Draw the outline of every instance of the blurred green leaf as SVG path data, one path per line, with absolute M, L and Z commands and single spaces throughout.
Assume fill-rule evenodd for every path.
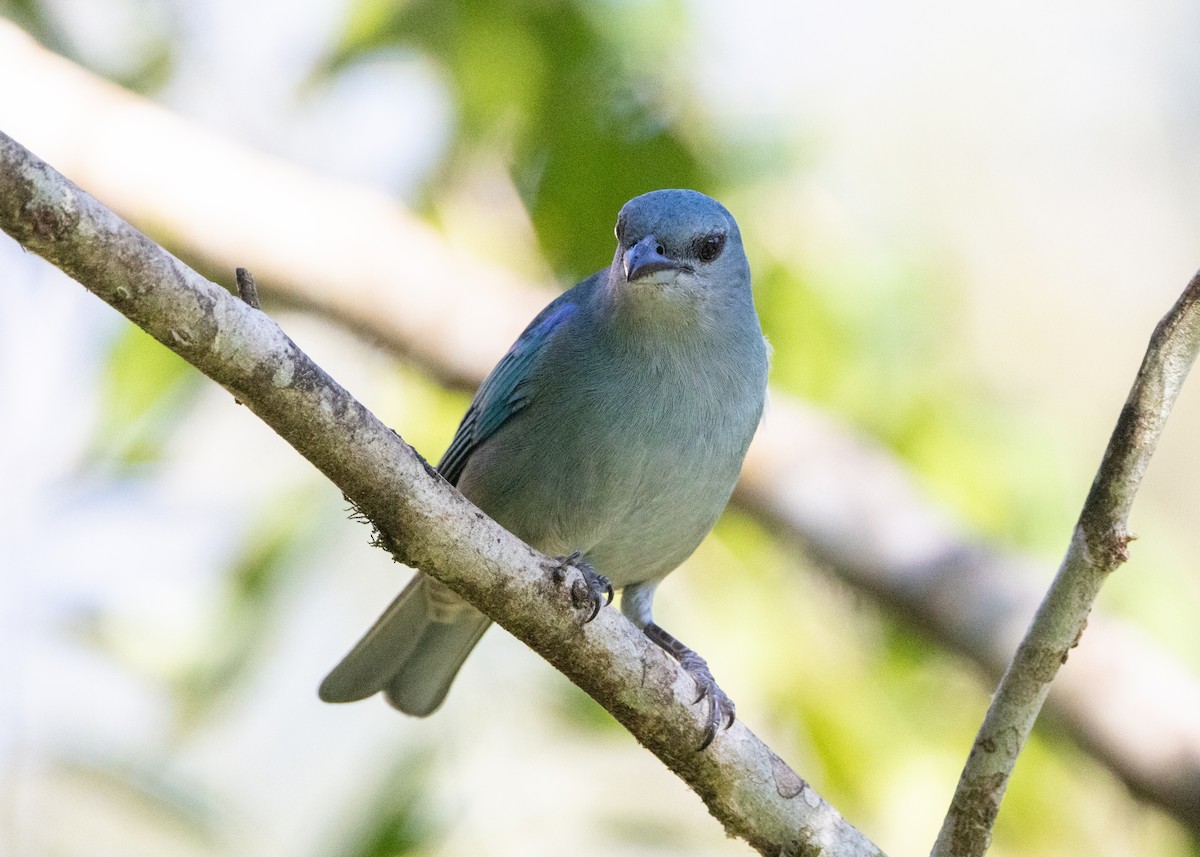
M 100 384 L 100 397 L 96 431 L 88 457 L 120 470 L 128 470 L 160 460 L 163 447 L 176 427 L 186 419 L 197 394 L 204 386 L 204 379 L 189 364 L 137 327 L 126 325 L 110 349 Z
M 291 488 L 276 495 L 272 503 L 254 514 L 241 554 L 226 574 L 224 594 L 212 612 L 215 620 L 208 635 L 210 643 L 199 660 L 191 664 L 173 682 L 178 728 L 185 731 L 200 725 L 239 688 L 242 680 L 260 664 L 269 640 L 275 632 L 283 603 L 295 585 L 297 570 L 311 570 L 311 564 L 304 559 L 319 547 L 334 513 L 322 499 L 327 493 L 322 485 L 311 484 L 300 490 Z
M 54 757 L 41 773 L 38 789 L 39 799 L 27 803 L 33 821 L 49 822 L 39 840 L 39 853 L 75 854 L 154 853 L 178 855 L 217 854 L 219 815 L 202 785 L 163 767 L 158 759 L 150 757 L 132 757 L 113 752 L 113 748 L 97 748 L 85 754 L 70 750 Z M 146 848 L 130 847 L 131 838 Z M 137 837 L 129 837 L 129 828 L 137 828 Z
M 103 38 L 94 40 L 81 36 L 86 30 L 68 17 L 70 5 L 61 7 L 41 0 L 0 0 L 0 17 L 9 19 L 30 34 L 42 45 L 53 52 L 68 58 L 125 87 L 144 94 L 154 93 L 168 82 L 174 69 L 177 43 L 169 29 L 162 28 L 163 20 L 172 17 L 173 11 L 169 4 L 145 2 L 137 12 L 140 28 L 134 33 L 122 33 L 122 49 L 106 56 L 96 53 L 98 46 L 108 47 Z
M 6 18 L 12 21 L 31 35 L 40 43 L 55 52 L 70 55 L 58 30 L 54 23 L 53 15 L 49 14 L 45 3 L 34 0 L 0 0 L 0 17 Z
M 433 815 L 428 802 L 435 758 L 431 751 L 417 750 L 406 753 L 399 759 L 386 778 L 360 801 L 348 801 L 351 815 L 327 852 L 332 857 L 399 857 L 403 855 L 431 853 L 432 847 L 442 835 L 438 825 L 432 821 Z
M 624 734 L 624 729 L 604 708 L 585 692 L 570 682 L 556 680 L 554 688 L 557 692 L 548 698 L 554 706 L 553 714 L 566 727 L 583 735 L 597 736 L 604 733 L 614 737 Z
M 685 23 L 674 4 L 651 2 L 634 4 L 626 26 L 614 27 L 612 15 L 597 14 L 594 4 L 564 0 L 520 0 L 501 4 L 479 0 L 417 0 L 402 5 L 360 0 L 354 4 L 343 38 L 325 67 L 331 72 L 376 49 L 403 46 L 423 52 L 445 71 L 458 105 L 458 136 L 427 192 L 434 196 L 446 182 L 453 182 L 462 163 L 479 147 L 497 148 L 507 153 L 514 181 L 524 198 L 549 263 L 569 280 L 580 279 L 604 264 L 612 254 L 612 226 L 619 207 L 632 196 L 661 187 L 710 187 L 714 174 L 690 148 L 679 124 L 680 105 L 671 104 L 657 51 L 641 50 L 652 32 L 679 30 Z
M 168 39 L 154 39 L 143 45 L 143 50 L 136 58 L 136 62 L 129 62 L 118 72 L 114 74 L 110 70 L 109 76 L 118 84 L 128 89 L 144 94 L 152 94 L 158 91 L 169 82 L 175 69 L 175 43 Z

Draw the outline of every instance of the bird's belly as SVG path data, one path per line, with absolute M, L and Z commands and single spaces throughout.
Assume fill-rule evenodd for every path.
M 686 412 L 664 408 L 624 408 L 624 412 L 638 415 L 636 419 L 581 418 L 570 423 L 542 421 L 533 409 L 519 415 L 474 453 L 458 484 L 467 496 L 501 524 L 543 552 L 560 556 L 578 550 L 617 587 L 661 577 L 681 563 L 699 544 L 724 507 L 733 488 L 753 425 L 732 424 L 733 416 L 718 410 L 697 415 L 694 408 Z

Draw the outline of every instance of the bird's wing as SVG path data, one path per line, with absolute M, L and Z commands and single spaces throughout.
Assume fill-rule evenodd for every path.
M 438 465 L 438 472 L 452 484 L 456 485 L 473 451 L 511 417 L 528 404 L 528 391 L 525 383 L 537 358 L 554 335 L 579 309 L 577 289 L 572 289 L 551 302 L 529 325 L 479 387 L 450 445 Z

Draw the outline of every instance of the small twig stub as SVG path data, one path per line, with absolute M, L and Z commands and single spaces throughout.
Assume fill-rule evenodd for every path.
M 239 294 L 243 301 L 255 309 L 261 309 L 261 305 L 257 290 L 257 286 L 254 277 L 248 269 L 239 266 L 235 271 L 235 276 Z

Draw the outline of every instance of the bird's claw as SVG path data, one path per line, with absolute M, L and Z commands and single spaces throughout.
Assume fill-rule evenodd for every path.
M 591 565 L 581 561 L 582 552 L 576 551 L 568 556 L 557 558 L 556 577 L 565 580 L 566 569 L 573 566 L 581 572 L 582 577 L 574 582 L 570 591 L 573 607 L 581 610 L 590 606 L 591 611 L 585 620 L 585 624 L 595 619 L 602 607 L 611 604 L 615 594 L 614 589 L 609 579 L 597 573 Z
M 709 701 L 708 719 L 703 738 L 697 751 L 703 751 L 712 743 L 723 721 L 725 730 L 733 725 L 736 715 L 736 707 L 732 700 L 717 684 L 705 660 L 695 652 L 689 651 L 680 658 L 680 665 L 691 675 L 697 686 L 698 694 L 693 704 L 698 703 L 707 697 Z
M 653 622 L 648 622 L 643 631 L 652 641 L 672 655 L 695 682 L 698 692 L 693 704 L 700 703 L 706 696 L 709 701 L 709 710 L 704 735 L 698 751 L 703 751 L 712 743 L 723 720 L 726 730 L 733 725 L 735 718 L 735 704 L 717 684 L 705 660 L 698 654 Z

